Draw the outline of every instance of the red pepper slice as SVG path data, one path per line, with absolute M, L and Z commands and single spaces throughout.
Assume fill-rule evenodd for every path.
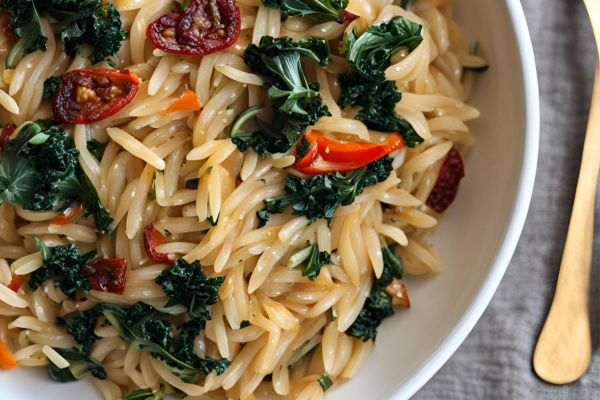
M 395 150 L 400 149 L 403 145 L 403 139 L 399 134 L 395 133 L 391 134 L 383 143 L 379 144 L 367 142 L 341 142 L 327 138 L 313 131 L 309 131 L 304 134 L 298 145 L 300 147 L 305 139 L 311 146 L 307 153 L 303 157 L 298 157 L 294 166 L 300 172 L 311 175 L 332 172 L 341 172 L 353 170 L 364 166 L 382 157 Z
M 61 84 L 53 97 L 53 108 L 55 119 L 63 123 L 76 124 L 85 124 L 100 121 L 115 114 L 132 101 L 138 91 L 140 82 L 137 76 L 128 70 L 96 69 L 89 70 L 74 70 L 61 75 Z
M 81 205 L 79 205 L 75 207 L 68 207 L 62 214 L 55 218 L 52 222 L 53 225 L 64 225 L 70 221 L 81 209 Z
M 4 12 L 0 18 L 0 27 L 5 36 L 12 42 L 16 42 L 19 38 L 10 28 L 8 24 L 8 20 L 9 14 L 8 12 Z
M 3 128 L 1 133 L 0 134 L 0 148 L 4 149 L 6 148 L 6 144 L 10 137 L 14 132 L 16 128 L 14 124 L 10 123 Z
M 163 15 L 149 25 L 146 33 L 147 37 L 154 46 L 168 53 L 184 55 L 206 55 L 220 51 L 234 44 L 239 37 L 241 26 L 241 14 L 236 0 L 191 0 L 190 5 L 183 13 L 172 13 Z
M 80 272 L 81 275 L 87 277 L 93 289 L 98 291 L 107 292 L 120 295 L 124 292 L 126 281 L 127 259 L 120 258 L 110 259 L 96 258 L 88 264 L 83 267 Z
M 465 176 L 463 160 L 459 152 L 455 149 L 451 149 L 440 170 L 438 179 L 427 200 L 426 204 L 440 214 L 445 211 L 455 199 L 461 179 Z
M 342 23 L 349 23 L 361 17 L 359 16 L 349 12 L 344 9 L 342 9 L 340 13 L 340 18 L 341 16 Z
M 166 239 L 164 235 L 150 223 L 144 228 L 144 240 L 146 252 L 152 261 L 159 263 L 165 263 L 174 264 L 177 258 L 177 254 L 164 253 L 160 253 L 156 251 L 156 247 L 161 244 L 165 243 Z
M 7 287 L 12 290 L 12 291 L 17 292 L 24 282 L 28 276 L 29 275 L 18 275 L 14 273 L 12 273 L 12 278 L 10 283 Z

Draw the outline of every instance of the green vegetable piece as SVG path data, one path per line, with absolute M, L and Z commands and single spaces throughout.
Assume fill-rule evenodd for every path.
M 53 380 L 61 382 L 69 382 L 81 379 L 89 370 L 93 376 L 99 379 L 105 379 L 106 377 L 105 366 L 96 359 L 90 356 L 87 352 L 83 351 L 81 346 L 78 345 L 71 349 L 54 348 L 54 350 L 71 364 L 70 367 L 60 370 L 51 360 L 48 365 L 48 371 L 49 375 Z
M 377 334 L 377 329 L 384 319 L 394 314 L 391 296 L 384 290 L 392 281 L 394 277 L 400 279 L 403 272 L 401 260 L 394 254 L 395 245 L 390 248 L 386 246 L 382 248 L 384 267 L 380 279 L 375 279 L 371 289 L 370 295 L 356 319 L 346 332 L 349 335 L 360 339 L 364 342 L 371 340 L 375 341 Z
M 138 389 L 134 390 L 126 396 L 125 396 L 123 400 L 147 400 L 154 399 L 155 397 L 153 392 L 151 388 L 147 388 L 145 389 Z
M 326 40 L 313 38 L 296 41 L 286 37 L 275 39 L 269 36 L 263 36 L 259 46 L 249 45 L 244 54 L 244 61 L 255 71 L 274 78 L 273 83 L 263 85 L 273 103 L 274 116 L 272 122 L 267 122 L 254 117 L 260 131 L 243 135 L 238 134 L 232 137 L 232 141 L 242 153 L 251 147 L 258 153 L 264 156 L 277 153 L 287 153 L 291 147 L 305 131 L 306 126 L 313 124 L 322 116 L 330 115 L 327 106 L 323 104 L 318 93 L 318 83 L 307 83 L 300 61 L 300 56 L 305 56 L 313 59 L 323 66 L 327 65 L 330 60 L 329 44 Z
M 87 277 L 80 275 L 81 268 L 96 257 L 96 250 L 93 250 L 88 253 L 81 255 L 78 248 L 75 244 L 53 247 L 51 248 L 43 244 L 40 240 L 36 238 L 36 244 L 43 257 L 43 266 L 31 273 L 29 284 L 30 291 L 36 291 L 40 285 L 49 279 L 54 279 L 55 285 L 60 288 L 62 292 L 69 296 L 74 297 L 76 289 L 81 289 L 89 293 L 92 289 Z
M 58 89 L 61 84 L 61 78 L 52 76 L 50 77 L 44 81 L 44 86 L 43 97 L 44 99 L 52 97 L 54 94 Z
M 291 268 L 295 268 L 303 262 L 308 260 L 308 264 L 302 274 L 313 282 L 319 274 L 323 265 L 329 264 L 329 265 L 333 264 L 330 259 L 330 255 L 327 251 L 319 252 L 319 248 L 317 243 L 316 243 L 298 252 L 291 256 L 288 265 Z
M 323 389 L 323 391 L 326 391 L 334 384 L 328 376 L 326 371 L 325 371 L 322 377 L 318 378 L 317 380 Z
M 325 219 L 330 224 L 334 214 L 339 206 L 352 204 L 356 196 L 361 194 L 365 187 L 372 186 L 387 179 L 392 170 L 392 158 L 385 156 L 364 167 L 353 171 L 346 176 L 339 173 L 330 173 L 314 175 L 306 180 L 293 175 L 288 175 L 286 179 L 286 194 L 265 200 L 265 209 L 257 212 L 257 216 L 261 219 L 263 227 L 271 213 L 280 213 L 286 206 L 292 206 L 292 215 L 305 215 L 309 220 L 311 224 L 318 219 Z
M 241 329 L 251 326 L 250 322 L 246 320 L 242 321 L 240 325 L 240 329 Z
M 74 56 L 78 46 L 88 44 L 94 46 L 94 52 L 89 56 L 94 65 L 110 55 L 115 55 L 121 46 L 121 41 L 125 39 L 127 32 L 121 29 L 121 23 L 120 14 L 110 1 L 104 8 L 101 0 L 89 0 L 85 1 L 73 0 L 1 0 L 0 6 L 9 9 L 8 25 L 18 37 L 26 39 L 24 45 L 25 50 L 24 55 L 31 53 L 37 50 L 46 51 L 47 38 L 43 30 L 40 17 L 47 17 L 51 23 L 58 24 L 61 30 L 60 38 L 64 46 L 64 51 L 70 56 Z
M 281 8 L 281 13 L 291 16 L 305 16 L 319 23 L 331 21 L 335 21 L 342 23 L 341 15 L 341 10 L 346 8 L 348 4 L 348 0 L 342 0 L 338 1 L 334 0 L 263 0 L 263 4 L 267 7 L 272 8 Z
M 200 178 L 195 178 L 186 181 L 186 189 L 198 189 L 199 182 Z
M 209 278 L 202 272 L 202 268 L 199 261 L 195 261 L 190 264 L 182 258 L 176 260 L 172 268 L 164 271 L 155 279 L 156 284 L 161 285 L 166 295 L 170 297 L 167 307 L 179 304 L 187 305 L 191 317 L 200 319 L 204 322 L 210 319 L 210 313 L 206 307 L 217 302 L 219 289 L 224 280 L 224 277 L 214 278 Z
M 95 189 L 79 165 L 79 152 L 72 141 L 65 132 L 45 121 L 38 121 L 23 126 L 15 139 L 8 141 L 0 162 L 0 203 L 7 201 L 28 210 L 44 211 L 49 210 L 59 211 L 85 200 L 86 207 L 85 216 L 93 214 L 99 232 L 109 231 L 113 218 L 100 203 Z
M 230 137 L 235 137 L 236 135 L 247 136 L 252 135 L 247 133 L 239 130 L 250 118 L 251 118 L 260 112 L 265 106 L 264 104 L 259 104 L 245 110 L 241 113 L 233 124 L 231 130 Z
M 389 21 L 384 21 L 376 25 L 371 25 L 362 35 L 358 35 L 355 29 L 344 37 L 344 46 L 346 50 L 346 59 L 349 65 L 357 69 L 360 74 L 366 77 L 370 76 L 379 79 L 384 76 L 385 69 L 391 65 L 391 56 L 402 47 L 407 47 L 409 51 L 413 50 L 420 44 L 423 39 L 421 35 L 422 30 L 422 26 L 402 17 L 398 16 Z
M 110 140 L 104 141 L 106 142 L 101 142 L 95 139 L 92 139 L 87 142 L 87 148 L 88 150 L 98 161 L 102 161 L 103 156 L 105 151 L 107 147 L 110 142 Z

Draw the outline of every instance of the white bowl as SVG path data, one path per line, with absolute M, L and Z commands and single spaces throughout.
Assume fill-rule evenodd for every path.
M 482 54 L 490 61 L 490 69 L 478 77 L 471 103 L 482 111 L 482 118 L 470 124 L 478 143 L 466 158 L 466 177 L 461 185 L 458 197 L 441 223 L 435 237 L 435 242 L 442 261 L 442 273 L 435 276 L 414 277 L 406 279 L 412 305 L 409 310 L 400 310 L 380 326 L 376 345 L 368 361 L 356 378 L 328 391 L 327 400 L 376 400 L 409 398 L 431 378 L 456 350 L 470 332 L 490 301 L 503 276 L 515 249 L 524 224 L 532 193 L 538 154 L 539 128 L 539 105 L 537 79 L 533 51 L 523 12 L 519 0 L 455 0 L 455 18 L 469 38 L 480 39 Z M 16 368 L 0 372 L 1 398 L 64 400 L 102 399 L 89 380 L 66 384 L 55 383 L 48 378 L 45 368 Z

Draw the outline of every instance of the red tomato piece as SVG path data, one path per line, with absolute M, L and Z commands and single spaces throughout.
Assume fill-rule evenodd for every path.
M 128 70 L 96 69 L 88 70 L 74 70 L 61 75 L 61 84 L 53 97 L 53 108 L 55 119 L 63 123 L 76 124 L 85 124 L 100 121 L 117 113 L 133 100 L 138 91 L 140 82 L 137 76 Z
M 126 281 L 127 260 L 122 258 L 108 259 L 96 258 L 81 269 L 80 274 L 83 276 L 87 277 L 93 289 L 98 291 L 107 292 L 120 295 L 124 292 Z
M 192 0 L 188 8 L 182 13 L 172 13 L 163 15 L 149 25 L 146 33 L 147 37 L 154 46 L 168 53 L 184 55 L 205 55 L 220 51 L 234 44 L 239 37 L 241 26 L 241 14 L 236 0 Z
M 14 124 L 10 123 L 9 122 L 2 130 L 0 134 L 0 148 L 4 149 L 6 148 L 6 144 L 10 137 L 14 132 L 16 128 Z
M 461 179 L 465 176 L 463 160 L 459 152 L 455 149 L 451 149 L 441 168 L 438 179 L 427 200 L 426 204 L 440 214 L 445 211 L 455 199 Z
M 304 134 L 303 139 L 299 140 L 298 149 L 302 145 L 303 141 L 307 141 L 311 147 L 303 157 L 298 157 L 294 166 L 299 171 L 306 174 L 316 174 L 332 172 L 341 172 L 353 170 L 364 166 L 374 161 L 403 146 L 403 139 L 399 134 L 395 133 L 391 134 L 385 141 L 380 144 L 368 142 L 340 142 L 321 135 L 313 131 L 310 131 Z
M 8 19 L 9 13 L 5 11 L 0 18 L 0 27 L 5 36 L 12 42 L 16 42 L 19 38 L 10 28 L 8 24 Z
M 165 263 L 174 264 L 177 258 L 177 254 L 161 253 L 157 252 L 156 249 L 157 246 L 163 244 L 166 240 L 165 236 L 162 235 L 159 230 L 155 228 L 152 224 L 148 224 L 144 230 L 144 240 L 146 252 L 151 260 L 158 263 Z
M 344 23 L 349 23 L 361 17 L 359 16 L 349 12 L 344 9 L 342 9 L 340 15 L 343 24 Z

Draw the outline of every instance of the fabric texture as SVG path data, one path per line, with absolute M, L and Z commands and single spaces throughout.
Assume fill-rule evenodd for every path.
M 561 386 L 551 385 L 538 378 L 532 367 L 533 352 L 552 300 L 567 232 L 580 164 L 592 90 L 596 53 L 591 26 L 583 2 L 579 0 L 522 0 L 532 39 L 536 58 L 541 100 L 541 139 L 537 177 L 529 214 L 519 245 L 503 280 L 490 305 L 468 338 L 443 368 L 413 398 L 418 400 L 507 399 L 600 399 L 600 196 L 596 201 L 596 211 L 592 281 L 590 296 L 590 312 L 593 348 L 592 362 L 586 374 L 577 382 Z

